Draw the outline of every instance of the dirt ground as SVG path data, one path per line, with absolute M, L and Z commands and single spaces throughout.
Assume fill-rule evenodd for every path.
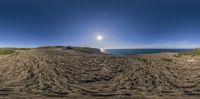
M 33 98 L 42 99 L 102 99 L 125 99 L 129 98 L 146 99 L 169 99 L 173 98 L 180 99 L 197 99 L 200 94 L 200 56 L 178 56 L 177 53 L 169 53 L 151 54 L 131 56 L 113 56 L 94 52 L 90 53 L 73 50 L 55 49 L 31 49 L 33 50 L 19 51 L 12 55 L 0 56 L 0 97 L 7 99 L 29 99 Z

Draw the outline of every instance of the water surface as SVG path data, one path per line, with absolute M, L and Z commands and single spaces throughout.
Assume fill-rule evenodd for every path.
M 168 52 L 185 52 L 192 51 L 192 49 L 104 49 L 103 52 L 108 54 L 117 55 L 130 55 L 145 54 L 151 54 L 155 53 Z

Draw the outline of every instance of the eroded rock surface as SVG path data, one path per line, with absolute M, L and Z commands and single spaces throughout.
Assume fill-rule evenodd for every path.
M 176 54 L 166 53 L 158 54 L 154 54 L 131 56 L 115 56 L 97 53 L 87 53 L 79 51 L 74 50 L 52 49 L 31 49 L 33 50 L 23 51 L 19 52 L 13 55 L 5 56 L 0 56 L 0 96 L 4 97 L 15 96 L 25 96 L 58 97 L 72 97 L 76 96 L 78 97 L 82 96 L 93 97 L 101 97 L 105 96 L 114 97 L 125 96 L 129 97 L 142 96 L 160 96 L 164 97 L 173 96 L 193 96 L 195 97 L 200 95 L 200 58 L 196 56 L 197 57 L 187 56 L 176 56 Z M 195 60 L 193 61 L 187 61 L 189 60 Z

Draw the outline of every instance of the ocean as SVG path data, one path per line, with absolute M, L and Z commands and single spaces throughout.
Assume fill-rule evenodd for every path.
M 130 55 L 145 54 L 151 54 L 155 53 L 168 52 L 186 52 L 194 50 L 192 49 L 104 49 L 103 52 L 108 54 L 117 55 Z

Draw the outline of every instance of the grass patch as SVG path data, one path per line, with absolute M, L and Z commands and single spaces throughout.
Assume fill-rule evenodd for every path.
M 195 56 L 200 56 L 200 49 L 194 49 L 193 51 L 187 52 L 180 52 L 179 51 L 178 56 L 186 55 Z
M 5 48 L 1 48 L 0 51 L 0 55 L 4 55 L 13 54 L 15 53 L 15 50 L 13 49 Z
M 15 50 L 30 50 L 30 48 L 12 48 Z
M 145 63 L 149 61 L 148 59 L 144 58 L 138 58 L 138 60 L 145 62 Z
M 43 49 L 56 48 L 65 48 L 65 46 L 40 46 L 42 47 L 38 47 L 38 49 Z
M 172 59 L 162 58 L 162 60 L 169 62 L 173 62 L 173 60 Z
M 0 55 L 4 55 L 13 54 L 18 50 L 22 50 L 27 51 L 25 50 L 30 50 L 30 48 L 0 48 Z

